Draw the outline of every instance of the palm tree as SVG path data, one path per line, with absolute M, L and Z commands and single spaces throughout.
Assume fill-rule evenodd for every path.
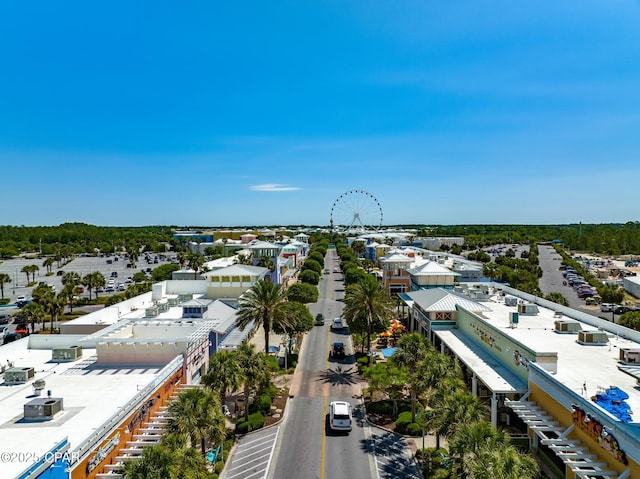
M 118 469 L 118 473 L 123 475 L 125 479 L 172 479 L 172 467 L 174 463 L 173 453 L 161 445 L 156 446 L 150 446 L 143 449 L 141 458 L 134 460 L 126 461 L 121 468 Z
M 3 300 L 4 298 L 4 287 L 5 283 L 11 283 L 12 281 L 11 277 L 8 274 L 4 273 L 0 273 L 0 286 L 1 296 Z
M 500 276 L 499 265 L 494 262 L 488 262 L 490 263 L 485 263 L 483 266 L 483 274 L 491 279 L 493 283 L 496 278 L 500 278 Z
M 415 375 L 416 377 L 417 390 L 421 392 L 426 398 L 426 402 L 428 403 L 432 393 L 443 380 L 449 378 L 456 379 L 454 378 L 462 379 L 461 372 L 450 357 L 437 351 L 430 347 L 425 356 L 418 362 Z
M 263 255 L 259 260 L 257 265 L 263 267 L 268 268 L 271 273 L 275 272 L 276 266 L 276 265 L 273 258 L 269 256 L 265 255 Z
M 210 358 L 208 371 L 202 378 L 203 384 L 207 386 L 219 394 L 221 405 L 226 404 L 226 397 L 228 393 L 233 391 L 242 385 L 243 374 L 235 351 L 221 350 L 215 353 L 213 357 Z
M 67 300 L 70 307 L 70 311 L 73 311 L 73 306 L 74 296 L 78 294 L 77 286 L 81 283 L 81 278 L 79 274 L 75 272 L 69 272 L 64 274 L 61 281 L 64 286 L 62 293 Z
M 484 420 L 486 416 L 486 410 L 485 406 L 480 399 L 463 389 L 459 389 L 447 396 L 440 396 L 440 400 L 435 404 L 432 404 L 431 417 L 431 425 L 433 430 L 437 436 L 443 436 L 449 439 L 454 435 L 461 425 Z
M 176 433 L 165 433 L 162 438 L 162 446 L 166 447 L 171 453 L 173 458 L 171 479 L 207 479 L 208 475 L 205 457 L 196 449 L 189 446 L 187 439 L 183 435 Z
M 43 262 L 42 266 L 46 268 L 48 274 L 52 272 L 52 268 L 55 262 L 54 258 L 50 256 L 48 256 Z
M 537 464 L 530 455 L 521 453 L 511 444 L 509 436 L 505 431 L 497 429 L 486 421 L 473 422 L 461 424 L 449 443 L 449 447 L 451 460 L 450 469 L 455 477 L 470 477 L 476 479 L 515 479 L 524 478 L 528 479 L 536 477 L 539 471 Z
M 398 365 L 407 367 L 411 376 L 410 387 L 412 414 L 412 422 L 415 422 L 416 410 L 417 388 L 420 383 L 420 381 L 416 374 L 420 361 L 422 361 L 433 348 L 428 341 L 427 338 L 418 333 L 411 333 L 400 338 L 397 344 L 397 349 L 391 357 L 392 361 Z
M 371 336 L 376 328 L 387 326 L 389 318 L 393 315 L 394 309 L 393 301 L 386 291 L 373 276 L 365 276 L 362 280 L 354 285 L 345 295 L 344 304 L 343 316 L 348 322 L 353 321 L 361 321 L 365 325 L 367 352 L 370 352 L 371 342 Z
M 195 271 L 197 273 L 199 272 L 202 267 L 204 263 L 204 257 L 200 254 L 196 253 L 192 253 L 188 255 L 188 259 L 189 267 Z
M 235 260 L 234 258 L 233 264 L 249 265 L 253 265 L 253 257 L 252 253 L 244 254 L 243 253 L 239 253 L 240 254 L 237 254 Z
M 179 393 L 177 400 L 169 404 L 169 410 L 172 415 L 167 424 L 167 431 L 181 434 L 189 438 L 191 447 L 196 447 L 196 444 L 200 443 L 202 455 L 206 454 L 206 442 L 219 443 L 225 438 L 225 419 L 222 412 L 219 400 L 216 394 L 203 388 L 190 388 Z
M 21 272 L 25 273 L 27 279 L 27 283 L 28 285 L 29 281 L 31 270 L 31 265 L 26 265 L 22 267 Z
M 264 279 L 261 279 L 254 284 L 254 286 L 241 296 L 238 303 L 238 310 L 235 325 L 239 328 L 243 329 L 249 325 L 258 323 L 263 327 L 265 339 L 265 353 L 269 352 L 269 336 L 270 332 L 273 328 L 274 322 L 278 322 L 281 329 L 287 329 L 288 323 L 288 319 L 282 305 L 286 303 L 286 292 L 282 287 Z
M 24 306 L 20 312 L 20 315 L 31 325 L 31 329 L 32 333 L 35 332 L 35 325 L 41 322 L 44 322 L 45 311 L 41 304 L 34 302 L 30 302 Z
M 58 316 L 63 312 L 67 301 L 63 292 L 56 296 L 52 292 L 50 296 L 46 297 L 43 307 L 46 313 L 50 314 L 50 331 L 53 331 L 53 323 L 58 321 Z
M 254 350 L 256 346 L 245 341 L 236 350 L 240 367 L 244 374 L 244 417 L 248 420 L 249 397 L 252 391 L 253 391 L 268 378 L 269 373 L 262 355 Z

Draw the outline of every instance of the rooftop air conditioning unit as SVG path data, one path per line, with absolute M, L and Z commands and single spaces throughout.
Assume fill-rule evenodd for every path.
M 72 346 L 67 348 L 54 348 L 52 351 L 52 360 L 61 362 L 62 361 L 74 361 L 82 357 L 82 346 Z
M 523 315 L 537 315 L 539 312 L 538 306 L 534 304 L 526 303 L 519 303 L 517 306 L 518 312 Z
M 34 377 L 35 373 L 34 368 L 30 367 L 13 367 L 6 370 L 4 374 L 4 380 L 5 384 L 20 384 L 25 383 Z
M 579 322 L 570 320 L 556 320 L 554 323 L 554 328 L 555 332 L 560 333 L 576 333 L 581 330 L 581 326 Z
M 577 342 L 581 344 L 603 345 L 608 343 L 608 337 L 606 332 L 600 331 L 594 330 L 596 331 L 578 331 L 578 338 Z
M 158 308 L 156 307 L 145 308 L 145 316 L 146 318 L 150 318 L 157 317 L 159 313 Z
M 519 313 L 517 312 L 509 312 L 509 324 L 511 328 L 516 328 L 519 322 Z
M 63 410 L 63 398 L 56 398 L 49 397 L 45 398 L 36 398 L 24 405 L 24 420 L 49 420 L 53 419 L 55 415 Z
M 517 298 L 513 296 L 506 296 L 505 299 L 505 305 L 508 306 L 514 307 L 517 306 L 518 302 Z

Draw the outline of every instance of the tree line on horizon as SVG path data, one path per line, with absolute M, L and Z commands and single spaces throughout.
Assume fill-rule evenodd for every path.
M 632 221 L 625 223 L 594 224 L 534 225 L 396 225 L 400 227 L 415 230 L 415 237 L 452 236 L 464 237 L 465 243 L 461 249 L 472 250 L 498 244 L 544 242 L 556 240 L 561 241 L 566 249 L 577 251 L 611 255 L 629 255 L 640 254 L 640 222 Z M 172 250 L 180 250 L 182 245 L 173 237 L 173 233 L 180 228 L 174 225 L 126 226 L 98 226 L 81 223 L 65 223 L 57 226 L 0 226 L 0 258 L 6 259 L 23 254 L 36 253 L 44 255 L 56 254 L 63 245 L 71 249 L 72 254 L 103 252 L 109 254 L 126 249 L 127 244 L 135 243 L 150 251 L 165 252 L 168 244 Z M 296 226 L 293 231 L 304 227 Z

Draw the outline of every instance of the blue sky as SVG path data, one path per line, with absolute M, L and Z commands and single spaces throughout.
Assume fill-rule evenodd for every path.
M 464 223 L 527 224 L 627 222 L 640 219 L 640 8 L 639 0 L 495 1 L 252 1 L 128 1 L 90 2 L 10 1 L 0 4 L 0 156 L 4 204 L 0 224 L 54 225 L 75 220 L 98 225 L 251 225 L 328 224 L 332 203 L 346 191 L 362 188 L 377 198 L 384 212 L 384 223 L 460 224 Z

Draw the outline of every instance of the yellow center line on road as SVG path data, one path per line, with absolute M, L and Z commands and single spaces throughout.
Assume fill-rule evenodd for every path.
M 326 422 L 327 406 L 328 392 L 323 395 L 324 396 L 323 403 L 323 413 L 322 418 L 323 422 L 322 427 L 322 433 L 321 456 L 321 466 L 320 472 L 319 479 L 324 479 L 325 471 L 325 457 L 326 435 Z M 330 344 L 330 339 L 331 325 L 327 332 L 327 343 Z M 329 360 L 327 355 L 327 359 L 325 361 L 325 369 L 328 370 L 329 368 Z

